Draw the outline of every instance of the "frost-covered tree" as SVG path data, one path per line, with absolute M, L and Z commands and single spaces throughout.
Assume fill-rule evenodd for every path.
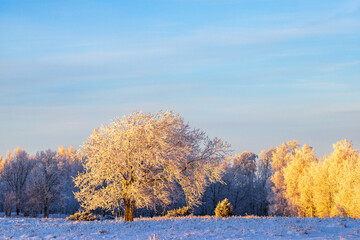
M 25 193 L 25 199 L 22 210 L 25 216 L 36 216 L 41 213 L 43 213 L 44 217 L 48 217 L 50 212 L 63 213 L 75 213 L 79 208 L 79 203 L 75 198 L 73 192 L 75 191 L 73 179 L 82 169 L 82 165 L 76 153 L 71 146 L 67 151 L 64 147 L 64 153 L 63 155 L 61 146 L 58 153 L 50 150 L 38 152 L 34 158 L 35 164 L 28 178 Z
M 4 169 L 5 165 L 6 162 L 4 158 L 3 159 L 1 155 L 0 158 L 0 173 L 2 173 Z
M 260 154 L 259 155 L 259 162 L 257 165 L 257 172 L 258 178 L 262 180 L 262 182 L 261 183 L 263 188 L 265 188 L 266 182 L 271 176 L 272 175 L 271 166 L 271 161 L 273 154 L 276 150 L 274 147 L 272 147 L 268 150 L 262 150 Z
M 78 202 L 75 198 L 73 192 L 79 191 L 75 186 L 73 179 L 75 177 L 84 170 L 82 164 L 83 160 L 81 156 L 74 150 L 72 146 L 71 146 L 66 150 L 64 146 L 60 146 L 58 150 L 56 158 L 57 158 L 60 171 L 63 177 L 62 182 L 63 187 L 62 194 L 61 203 L 55 204 L 57 211 L 74 214 L 78 209 L 80 207 Z
M 359 155 L 358 150 L 352 148 L 352 143 L 346 140 L 342 140 L 333 145 L 334 149 L 333 153 L 325 157 L 322 162 L 317 165 L 313 177 L 313 188 L 312 190 L 313 200 L 316 210 L 315 215 L 321 217 L 347 216 L 360 217 L 360 212 L 357 213 L 352 210 L 354 206 L 358 205 L 360 197 L 359 191 L 360 187 L 360 176 L 358 170 L 359 160 Z
M 269 214 L 269 208 L 268 195 L 271 190 L 271 183 L 270 178 L 272 174 L 271 166 L 270 161 L 271 163 L 272 156 L 275 151 L 275 147 L 272 147 L 268 150 L 264 150 L 259 154 L 259 158 L 257 162 L 256 177 L 257 177 L 256 184 L 256 185 L 257 213 L 259 215 L 265 216 Z
M 5 211 L 5 196 L 6 186 L 4 182 L 3 181 L 2 177 L 6 163 L 6 160 L 0 156 L 0 211 L 3 212 Z
M 338 215 L 346 217 L 356 218 L 360 218 L 360 162 L 360 158 L 359 154 L 354 154 L 349 157 L 343 164 L 342 171 L 340 174 L 341 181 L 339 181 L 338 186 L 337 193 L 334 198 L 335 205 L 338 211 Z
M 284 169 L 291 161 L 296 149 L 299 147 L 299 143 L 295 140 L 284 143 L 280 146 L 276 148 L 276 151 L 272 153 L 271 165 L 273 173 L 271 180 L 273 184 L 272 191 L 270 199 L 270 210 L 272 214 L 276 215 L 285 216 L 289 216 L 295 213 L 294 212 L 286 197 L 286 185 L 284 181 Z
M 6 185 L 9 191 L 8 192 L 10 198 L 14 200 L 16 208 L 16 214 L 19 215 L 23 202 L 23 198 L 27 179 L 34 165 L 34 161 L 25 150 L 19 149 L 19 147 L 14 150 L 14 156 L 12 156 L 10 151 L 7 153 L 7 157 L 3 172 L 2 178 Z
M 309 211 L 311 217 L 312 215 L 308 208 L 313 209 L 311 202 L 309 200 L 311 199 L 305 199 L 308 201 L 303 201 L 304 199 L 301 195 L 301 191 L 306 189 L 305 183 L 302 179 L 307 172 L 312 163 L 318 161 L 312 148 L 305 144 L 301 149 L 295 149 L 295 153 L 292 157 L 291 162 L 285 167 L 284 172 L 285 195 L 289 203 L 298 216 L 309 216 Z M 309 181 L 308 184 L 312 184 Z M 301 185 L 304 188 L 300 188 Z M 303 182 L 300 184 L 301 180 Z
M 224 161 L 224 167 L 225 173 L 223 176 L 222 181 L 213 183 L 207 188 L 205 192 L 201 209 L 201 214 L 213 214 L 214 211 L 218 202 L 226 197 L 233 206 L 233 213 L 236 215 L 253 214 L 257 213 L 258 206 L 257 205 L 259 201 L 257 200 L 258 191 L 256 174 L 257 168 L 257 154 L 245 151 L 244 152 L 229 158 Z
M 36 200 L 43 208 L 44 217 L 46 218 L 49 217 L 49 210 L 51 205 L 54 201 L 59 199 L 62 191 L 63 175 L 59 166 L 59 162 L 56 157 L 56 153 L 50 150 L 38 152 L 36 158 L 36 164 L 32 171 L 31 186 L 28 190 L 33 200 Z
M 232 194 L 232 185 L 233 175 L 230 170 L 231 168 L 230 164 L 233 158 L 228 156 L 222 163 L 223 171 L 224 173 L 221 181 L 218 181 L 207 186 L 202 198 L 202 205 L 193 212 L 198 213 L 201 215 L 212 215 L 219 201 Z
M 329 190 L 330 196 L 333 202 L 330 205 L 330 217 L 338 216 L 342 216 L 346 217 L 348 215 L 346 209 L 344 202 L 346 199 L 342 198 L 346 195 L 338 194 L 352 186 L 350 185 L 346 186 L 340 183 L 345 182 L 347 178 L 351 178 L 351 172 L 347 171 L 351 165 L 356 166 L 357 160 L 359 156 L 358 150 L 353 148 L 353 142 L 346 140 L 340 141 L 333 145 L 334 152 L 324 159 L 324 163 L 328 171 L 328 185 L 332 187 Z
M 153 207 L 160 204 L 165 205 L 170 204 L 174 187 L 180 186 L 185 195 L 188 206 L 196 206 L 208 183 L 219 181 L 222 175 L 221 161 L 228 154 L 229 148 L 227 144 L 217 138 L 210 140 L 205 133 L 197 129 L 192 130 L 179 115 L 169 112 L 160 112 L 155 114 L 136 112 L 117 120 L 106 126 L 102 126 L 99 130 L 95 129 L 88 141 L 83 146 L 82 153 L 85 158 L 84 168 L 85 172 L 78 175 L 74 181 L 79 190 L 75 195 L 85 209 L 90 210 L 100 208 L 113 210 L 123 204 L 125 209 L 125 221 L 133 221 L 133 207 Z
M 311 147 L 305 145 L 300 149 L 294 147 L 294 151 L 284 148 L 280 149 L 282 154 L 276 159 L 278 164 L 281 155 L 283 158 L 279 165 L 283 167 L 275 169 L 279 172 L 277 179 L 272 179 L 275 186 L 273 189 L 277 198 L 273 198 L 275 207 L 283 206 L 286 211 L 284 214 L 306 217 L 347 217 L 360 218 L 360 209 L 359 205 L 360 197 L 360 158 L 358 150 L 352 148 L 352 141 L 342 140 L 333 145 L 334 151 L 330 155 L 323 157 L 322 161 L 317 160 Z M 279 177 L 281 173 L 283 178 Z
M 233 190 L 234 196 L 233 201 L 234 211 L 238 214 L 254 214 L 255 208 L 255 197 L 254 186 L 257 155 L 253 153 L 246 151 L 242 153 L 235 156 L 232 161 L 232 166 L 231 170 L 233 177 Z

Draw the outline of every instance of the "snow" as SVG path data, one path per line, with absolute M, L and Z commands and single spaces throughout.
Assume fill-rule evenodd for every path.
M 104 220 L 93 222 L 86 222 L 70 221 L 63 218 L 50 218 L 46 219 L 38 218 L 12 218 L 0 218 L 0 239 L 147 239 L 151 240 L 168 239 L 360 239 L 360 220 L 345 218 L 319 219 L 320 218 L 291 218 L 269 217 L 260 218 L 256 217 L 236 217 L 226 218 L 204 217 L 164 218 L 165 217 L 151 218 L 137 218 L 131 223 L 125 223 L 121 221 L 111 220 Z

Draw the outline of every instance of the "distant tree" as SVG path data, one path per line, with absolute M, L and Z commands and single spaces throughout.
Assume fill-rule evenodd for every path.
M 5 213 L 6 216 L 11 216 L 12 209 L 15 207 L 15 198 L 14 193 L 12 193 L 7 183 L 5 183 L 3 178 L 4 172 L 5 167 L 7 162 L 5 158 L 2 158 L 0 155 L 0 211 L 6 212 Z M 8 155 L 11 155 L 10 151 L 9 153 L 8 151 Z
M 275 147 L 271 147 L 268 151 L 264 150 L 259 154 L 259 159 L 257 163 L 256 175 L 257 177 L 256 184 L 257 182 L 256 188 L 257 188 L 256 192 L 257 202 L 257 214 L 260 215 L 265 216 L 269 214 L 269 206 L 268 195 L 271 190 L 271 181 L 269 181 L 271 176 L 272 176 L 271 163 L 272 156 L 275 151 Z
M 360 217 L 360 212 L 355 211 L 360 207 L 356 207 L 360 198 L 360 194 L 358 190 L 360 187 L 359 162 L 359 155 L 358 150 L 352 148 L 352 143 L 346 140 L 342 140 L 333 145 L 334 149 L 333 153 L 325 157 L 323 161 L 317 165 L 313 178 L 313 187 L 312 191 L 314 204 L 316 209 L 316 216 L 322 217 L 347 216 Z
M 254 186 L 256 166 L 256 159 L 259 157 L 255 154 L 250 152 L 244 152 L 235 156 L 232 161 L 232 166 L 231 171 L 233 175 L 233 186 L 234 200 L 233 198 L 234 206 L 234 212 L 236 209 L 238 214 L 254 214 L 255 210 L 255 197 Z
M 299 197 L 298 201 L 301 209 L 301 216 L 304 217 L 313 217 L 317 216 L 316 214 L 316 210 L 314 200 L 314 193 L 316 186 L 317 188 L 315 181 L 314 176 L 318 174 L 320 169 L 319 168 L 321 164 L 317 161 L 312 161 L 310 165 L 303 170 L 302 176 L 300 176 L 298 184 L 299 192 Z
M 209 215 L 213 214 L 218 202 L 222 199 L 223 196 L 227 196 L 229 195 L 231 191 L 230 187 L 231 181 L 226 175 L 229 173 L 225 172 L 225 174 L 221 181 L 218 181 L 210 184 L 206 189 L 204 193 L 202 198 L 201 211 L 200 215 Z
M 59 146 L 58 149 L 58 153 L 57 151 L 58 156 L 67 156 L 67 152 L 65 147 L 63 146 Z
M 59 167 L 59 162 L 56 156 L 56 152 L 53 152 L 50 150 L 38 152 L 36 158 L 36 164 L 32 172 L 32 178 L 31 191 L 33 199 L 37 199 L 37 200 L 43 207 L 44 216 L 45 218 L 49 217 L 49 210 L 51 205 L 55 200 L 59 199 L 62 192 L 62 186 L 64 178 L 60 168 Z
M 339 216 L 347 217 L 349 215 L 347 209 L 351 210 L 344 204 L 346 200 L 345 196 L 347 195 L 344 190 L 350 189 L 352 185 L 344 185 L 340 183 L 346 182 L 346 179 L 352 178 L 351 173 L 355 172 L 355 168 L 352 168 L 352 166 L 356 166 L 357 160 L 359 157 L 359 153 L 357 149 L 353 149 L 353 142 L 346 140 L 340 141 L 333 145 L 334 152 L 324 159 L 324 163 L 328 170 L 328 181 L 330 186 L 333 186 L 329 190 L 333 200 L 333 204 L 331 202 L 330 217 Z M 345 194 L 339 194 L 340 192 Z
M 34 161 L 25 150 L 21 150 L 19 147 L 14 150 L 14 156 L 11 156 L 11 152 L 8 150 L 6 162 L 4 167 L 3 174 L 2 178 L 9 190 L 9 194 L 11 195 L 11 199 L 15 198 L 16 214 L 19 215 L 22 205 L 23 201 L 23 197 L 25 190 L 26 182 L 31 171 L 34 165 Z
M 2 180 L 2 175 L 3 169 L 1 167 L 2 160 L 0 155 L 0 211 L 3 212 L 4 212 L 4 188 Z
M 275 149 L 277 150 L 272 154 L 271 165 L 273 173 L 271 180 L 273 184 L 272 191 L 270 199 L 270 210 L 273 215 L 285 216 L 289 216 L 294 215 L 294 210 L 289 202 L 286 196 L 286 185 L 284 179 L 284 170 L 291 161 L 296 149 L 299 147 L 299 143 L 296 140 L 285 143 Z
M 170 205 L 172 191 L 175 185 L 181 187 L 186 197 L 187 206 L 195 206 L 199 204 L 199 200 L 209 182 L 220 181 L 222 174 L 221 162 L 228 153 L 228 145 L 216 138 L 211 140 L 201 131 L 196 129 L 192 130 L 183 120 L 180 116 L 171 112 L 159 112 L 155 114 L 136 112 L 115 121 L 108 126 L 104 126 L 97 130 L 90 136 L 89 141 L 84 144 L 82 152 L 85 159 L 85 172 L 78 175 L 75 180 L 75 184 L 80 190 L 75 195 L 85 209 L 90 210 L 100 208 L 113 210 L 123 204 L 125 209 L 125 221 L 133 221 L 133 207 L 153 207 L 159 204 Z
M 360 218 L 360 173 L 360 154 L 354 154 L 349 157 L 343 164 L 343 170 L 340 175 L 341 181 L 339 181 L 338 189 L 337 193 L 334 198 L 335 205 L 339 211 L 338 215 L 341 216 L 355 218 Z
M 70 162 L 75 161 L 77 156 L 76 157 L 76 152 L 74 150 L 72 145 L 71 144 L 67 151 L 66 148 L 64 146 L 60 146 L 58 149 L 57 156 L 61 158 L 66 158 L 70 160 Z
M 268 150 L 262 150 L 260 154 L 259 155 L 259 164 L 257 164 L 257 170 L 258 178 L 262 180 L 262 185 L 265 189 L 266 182 L 271 176 L 272 175 L 271 166 L 271 162 L 273 155 L 273 153 L 277 150 L 273 147 L 272 147 Z
M 57 207 L 60 212 L 68 213 L 72 214 L 76 212 L 80 206 L 78 202 L 75 198 L 73 193 L 79 190 L 75 186 L 73 179 L 75 177 L 84 170 L 82 164 L 84 159 L 80 156 L 79 156 L 78 152 L 74 150 L 72 146 L 70 146 L 67 151 L 64 146 L 60 146 L 58 150 L 56 158 L 58 159 L 58 166 L 62 176 L 63 176 L 62 181 L 63 188 L 62 193 L 61 203 Z
M 352 141 L 342 140 L 333 145 L 334 151 L 330 155 L 323 157 L 323 161 L 318 161 L 311 147 L 304 145 L 301 149 L 297 148 L 289 148 L 286 144 L 276 150 L 276 155 L 273 156 L 273 165 L 277 178 L 272 178 L 274 185 L 274 206 L 278 208 L 283 207 L 283 212 L 279 214 L 307 217 L 345 217 L 360 218 L 360 206 L 359 208 L 360 195 L 359 191 L 360 187 L 360 158 L 358 150 L 352 148 Z
M 203 215 L 212 215 L 219 201 L 230 195 L 233 195 L 232 183 L 233 179 L 233 174 L 230 170 L 231 168 L 230 164 L 231 166 L 232 157 L 228 157 L 223 160 L 222 165 L 223 171 L 224 173 L 221 180 L 210 184 L 211 185 L 207 186 L 202 198 L 202 203 L 200 207 L 200 214 Z
M 256 154 L 245 151 L 243 153 L 237 154 L 233 157 L 230 157 L 225 160 L 223 164 L 225 174 L 224 174 L 220 182 L 213 183 L 207 188 L 204 195 L 201 214 L 212 214 L 217 206 L 218 202 L 225 198 L 233 205 L 233 214 L 237 215 L 250 214 L 255 214 L 258 207 L 257 192 L 256 174 L 257 166 L 257 160 L 258 156 Z
M 305 209 L 309 206 L 309 202 L 303 202 L 301 196 L 301 191 L 306 189 L 301 189 L 299 184 L 301 180 L 305 174 L 312 163 L 318 161 L 316 157 L 312 148 L 305 144 L 301 149 L 295 149 L 295 153 L 292 157 L 292 159 L 284 169 L 284 182 L 286 190 L 285 191 L 285 195 L 289 203 L 298 216 L 302 216 L 305 217 L 309 212 Z
M 6 160 L 0 156 L 0 175 L 1 175 L 4 169 L 6 162 Z

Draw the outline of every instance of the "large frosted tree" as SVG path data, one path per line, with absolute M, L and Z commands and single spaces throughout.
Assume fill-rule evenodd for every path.
M 84 167 L 85 171 L 75 178 L 75 185 L 80 189 L 75 195 L 84 209 L 89 210 L 100 208 L 112 210 L 124 205 L 125 213 L 125 221 L 133 221 L 133 206 L 153 208 L 158 205 L 168 205 L 174 197 L 176 188 L 180 185 L 189 206 L 195 206 L 199 204 L 199 200 L 209 182 L 215 182 L 220 180 L 223 172 L 221 165 L 222 160 L 228 155 L 229 149 L 228 145 L 221 140 L 216 138 L 212 140 L 207 137 L 205 133 L 197 129 L 191 129 L 178 114 L 161 111 L 155 114 L 136 112 L 115 121 L 108 125 L 94 130 L 88 141 L 83 146 L 82 153 L 85 158 Z

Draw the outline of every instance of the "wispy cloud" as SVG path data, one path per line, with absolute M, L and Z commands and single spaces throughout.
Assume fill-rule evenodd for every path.
M 326 71 L 335 71 L 340 70 L 344 68 L 352 67 L 360 65 L 360 61 L 351 61 L 349 62 L 336 63 L 325 65 L 327 66 L 324 66 L 323 70 Z
M 111 62 L 116 61 L 127 61 L 140 58 L 148 57 L 152 57 L 164 55 L 168 55 L 172 51 L 164 46 L 164 48 L 148 49 L 141 49 L 126 51 L 95 51 L 80 53 L 74 53 L 51 56 L 41 60 L 43 61 L 55 63 L 81 64 L 88 64 L 95 63 L 95 64 Z

